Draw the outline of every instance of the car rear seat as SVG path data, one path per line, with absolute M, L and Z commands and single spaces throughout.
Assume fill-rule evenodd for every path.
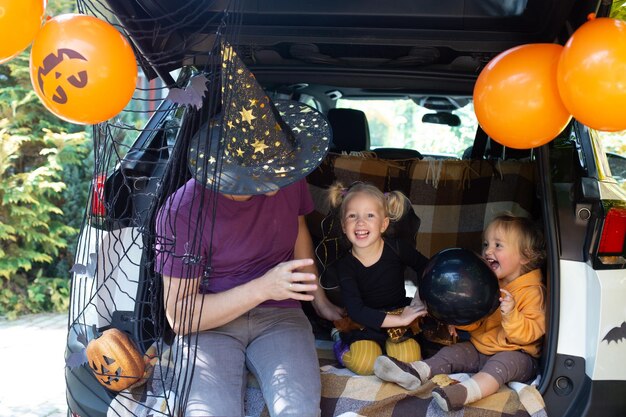
M 398 161 L 362 156 L 329 153 L 320 166 L 307 177 L 316 210 L 307 219 L 314 243 L 320 243 L 324 238 L 320 221 L 330 213 L 325 189 L 338 179 L 346 186 L 355 181 L 367 181 L 379 187 L 382 191 L 399 190 L 408 196 L 416 213 L 421 220 L 421 225 L 417 239 L 417 249 L 428 257 L 445 248 L 460 247 L 480 252 L 484 227 L 493 217 L 506 210 L 515 214 L 535 217 L 535 164 L 528 160 L 429 160 L 411 159 Z

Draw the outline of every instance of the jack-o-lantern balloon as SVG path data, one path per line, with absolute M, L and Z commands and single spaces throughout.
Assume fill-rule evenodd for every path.
M 33 40 L 41 27 L 46 5 L 46 0 L 0 0 L 0 44 L 0 64 L 7 62 L 23 51 Z
M 89 366 L 99 382 L 105 387 L 113 391 L 120 391 L 125 389 L 136 383 L 144 376 L 145 364 L 143 357 L 133 342 L 127 334 L 117 329 L 113 328 L 104 331 L 100 336 L 90 341 L 86 348 L 86 354 Z
M 137 76 L 137 67 L 134 53 L 126 38 L 111 25 L 95 17 L 75 14 L 64 14 L 51 19 L 46 22 L 33 41 L 30 60 L 30 75 L 34 90 L 47 109 L 62 119 L 79 124 L 96 124 L 112 118 L 125 108 L 132 97 L 135 89 Z

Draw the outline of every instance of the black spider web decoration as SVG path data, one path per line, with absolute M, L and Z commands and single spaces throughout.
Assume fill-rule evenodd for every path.
M 159 209 L 171 194 L 181 187 L 191 177 L 186 163 L 189 141 L 202 124 L 220 111 L 219 71 L 231 71 L 221 66 L 219 45 L 224 41 L 236 46 L 241 17 L 239 1 L 221 2 L 196 1 L 182 2 L 176 10 L 162 10 L 158 20 L 126 13 L 129 1 L 77 0 L 77 12 L 95 16 L 112 24 L 131 41 L 140 69 L 151 82 L 137 88 L 130 104 L 115 119 L 93 126 L 94 174 L 72 271 L 66 378 L 68 402 L 72 405 L 83 403 L 85 392 L 93 393 L 93 407 L 107 410 L 107 415 L 164 416 L 183 415 L 186 407 L 190 379 L 194 371 L 193 355 L 197 326 L 190 320 L 191 314 L 201 314 L 202 304 L 194 308 L 197 291 L 189 285 L 180 286 L 189 302 L 181 317 L 175 317 L 189 333 L 179 337 L 179 345 L 165 317 L 164 299 L 178 295 L 163 287 L 160 275 L 155 272 L 155 248 L 159 241 L 155 229 L 155 219 Z M 118 393 L 99 386 L 86 363 L 85 346 L 101 332 L 112 327 L 122 330 L 131 336 L 146 360 L 150 374 L 141 386 L 134 386 Z M 206 220 L 215 216 L 214 201 L 200 201 L 205 217 L 198 219 L 198 227 L 187 232 L 196 242 Z M 210 259 L 191 259 L 187 262 L 200 263 L 206 274 L 210 274 Z M 218 4 L 222 6 L 222 12 L 212 14 L 212 19 L 201 20 L 205 9 L 213 10 Z M 196 27 L 196 33 L 181 34 L 181 26 Z M 196 35 L 206 32 L 211 26 L 216 28 L 208 38 Z M 217 178 L 221 167 L 219 162 L 210 174 Z M 170 48 L 149 48 L 169 42 Z M 216 179 L 213 191 L 220 185 Z M 176 70 L 174 75 L 164 69 Z M 152 7 L 161 8 L 157 1 Z

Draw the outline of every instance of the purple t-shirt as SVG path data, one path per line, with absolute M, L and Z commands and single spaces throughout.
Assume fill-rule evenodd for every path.
M 156 228 L 157 239 L 156 246 L 155 270 L 164 275 L 180 278 L 196 278 L 202 276 L 208 265 L 209 258 L 211 267 L 207 286 L 201 292 L 219 293 L 257 278 L 279 263 L 293 259 L 293 252 L 298 230 L 298 216 L 307 214 L 313 210 L 313 204 L 306 181 L 302 180 L 280 189 L 275 196 L 256 195 L 246 201 L 234 201 L 218 193 L 214 193 L 192 178 L 168 199 L 157 215 Z M 263 302 L 262 306 L 276 306 L 289 307 L 300 305 L 296 300 L 270 301 Z

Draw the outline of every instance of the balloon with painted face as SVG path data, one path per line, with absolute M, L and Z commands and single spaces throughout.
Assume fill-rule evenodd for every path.
M 60 118 L 73 123 L 82 124 L 95 124 L 108 120 L 121 112 L 131 99 L 135 89 L 137 74 L 136 60 L 131 47 L 125 37 L 112 26 L 104 21 L 91 16 L 73 14 L 59 15 L 45 23 L 33 42 L 30 61 L 30 72 L 33 88 L 45 107 Z

